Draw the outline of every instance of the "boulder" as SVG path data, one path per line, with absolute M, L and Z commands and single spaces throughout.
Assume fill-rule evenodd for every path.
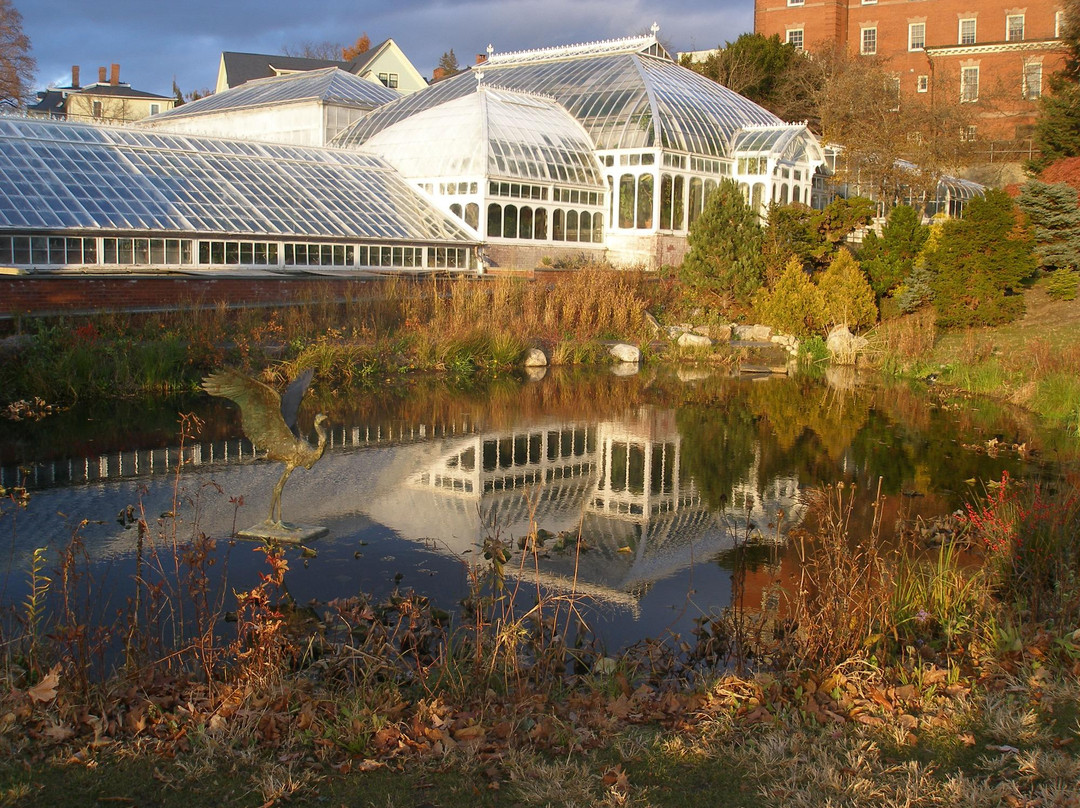
M 610 355 L 619 362 L 628 363 L 636 363 L 640 361 L 641 353 L 636 346 L 625 343 L 616 343 L 609 348 Z
M 868 342 L 865 338 L 853 335 L 845 324 L 835 327 L 829 334 L 826 340 L 826 345 L 833 359 L 834 363 L 842 365 L 855 365 L 858 354 L 866 349 Z
M 664 332 L 663 328 L 653 315 L 649 312 L 645 312 L 644 316 L 647 324 L 651 327 L 654 336 L 662 336 Z
M 545 367 L 549 365 L 548 358 L 543 350 L 534 347 L 529 349 L 526 353 L 524 361 L 525 368 Z
M 710 335 L 714 340 L 723 342 L 730 341 L 732 337 L 732 325 L 724 325 L 715 327 L 711 330 Z
M 710 336 L 710 326 L 706 325 L 701 325 L 693 328 L 692 332 L 696 334 L 706 336 L 706 337 Z
M 772 334 L 772 328 L 764 325 L 757 324 L 753 325 L 734 325 L 735 337 L 739 340 L 757 342 L 767 342 L 771 340 Z
M 677 343 L 679 347 L 688 348 L 707 348 L 712 346 L 713 342 L 709 337 L 696 333 L 686 332 L 679 336 Z

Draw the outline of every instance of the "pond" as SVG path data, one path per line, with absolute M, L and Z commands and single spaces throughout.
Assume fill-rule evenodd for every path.
M 1000 475 L 1057 479 L 1076 441 L 1041 429 L 1022 414 L 972 401 L 952 403 L 927 391 L 833 370 L 822 379 L 732 378 L 701 368 L 647 368 L 638 373 L 549 371 L 538 379 L 505 378 L 463 389 L 438 379 L 419 379 L 346 395 L 309 395 L 299 420 L 309 426 L 316 410 L 328 413 L 333 434 L 326 455 L 311 470 L 297 469 L 283 492 L 285 520 L 325 526 L 330 534 L 311 543 L 309 554 L 290 548 L 286 588 L 298 604 L 319 603 L 364 592 L 379 597 L 408 587 L 451 612 L 469 592 L 470 570 L 483 563 L 482 543 L 495 536 L 513 551 L 506 568 L 525 606 L 537 593 L 580 596 L 581 614 L 603 647 L 614 650 L 644 638 L 689 636 L 697 620 L 732 604 L 754 609 L 797 571 L 789 534 L 808 525 L 808 493 L 838 481 L 857 486 L 852 534 L 868 528 L 873 493 L 881 486 L 886 534 L 901 519 L 939 515 L 961 507 Z M 26 508 L 0 503 L 0 598 L 10 614 L 25 600 L 34 549 L 48 547 L 46 574 L 58 582 L 60 553 L 77 535 L 83 608 L 104 623 L 115 620 L 133 595 L 136 564 L 144 564 L 148 543 L 165 549 L 203 535 L 214 540 L 211 600 L 234 609 L 231 593 L 255 586 L 265 563 L 255 544 L 229 538 L 264 519 L 282 465 L 263 461 L 243 437 L 237 411 L 229 402 L 205 398 L 67 412 L 39 422 L 0 423 L 0 485 L 25 484 L 30 494 Z M 545 542 L 536 555 L 519 549 L 534 525 Z M 141 514 L 152 528 L 143 538 L 132 521 Z M 182 431 L 178 413 L 190 414 Z

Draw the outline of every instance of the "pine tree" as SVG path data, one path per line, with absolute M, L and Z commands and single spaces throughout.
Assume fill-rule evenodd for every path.
M 719 302 L 729 297 L 744 304 L 761 284 L 764 264 L 762 256 L 763 231 L 757 215 L 749 206 L 735 182 L 726 179 L 709 198 L 701 214 L 691 227 L 688 235 L 689 251 L 679 272 L 683 282 L 699 295 L 717 297 Z
M 1021 208 L 1028 217 L 1031 223 L 1040 265 L 1049 269 L 1072 268 L 1080 267 L 1080 213 L 1077 190 L 1066 183 L 1048 183 L 1031 181 L 1023 186 L 1019 202 Z
M 848 250 L 841 249 L 827 269 L 818 276 L 817 283 L 823 302 L 823 325 L 827 327 L 845 324 L 852 332 L 876 324 L 878 315 L 874 291 L 871 287 L 859 264 Z
M 993 189 L 967 203 L 963 218 L 946 222 L 936 247 L 927 255 L 928 268 L 932 274 L 931 286 L 939 325 L 950 327 L 993 325 L 1011 321 L 1022 314 L 1024 309 L 1023 297 L 1019 294 L 1020 284 L 1034 273 L 1036 264 L 1032 238 L 1018 218 L 1015 204 L 1004 191 Z
M 769 289 L 761 289 L 754 295 L 754 311 L 758 320 L 786 334 L 804 337 L 819 333 L 825 322 L 825 301 L 820 288 L 812 282 L 798 257 L 793 256 L 775 284 Z
M 864 238 L 859 254 L 860 263 L 879 299 L 890 293 L 911 273 L 916 258 L 929 236 L 929 228 L 921 223 L 918 213 L 909 206 L 897 206 L 890 213 L 880 237 L 872 230 Z
M 1065 22 L 1061 39 L 1066 51 L 1065 63 L 1062 69 L 1049 78 L 1048 89 L 1040 99 L 1040 109 L 1035 128 L 1034 145 L 1042 154 L 1027 165 L 1030 171 L 1037 173 L 1053 162 L 1062 158 L 1080 156 L 1080 0 L 1066 0 L 1064 12 Z

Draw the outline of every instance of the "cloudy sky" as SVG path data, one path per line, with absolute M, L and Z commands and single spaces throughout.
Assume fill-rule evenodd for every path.
M 392 37 L 421 73 L 429 78 L 442 53 L 452 48 L 462 67 L 472 63 L 490 42 L 498 52 L 605 39 L 643 33 L 655 20 L 660 26 L 660 40 L 677 51 L 711 48 L 753 28 L 753 0 L 385 0 L 261 0 L 107 0 L 93 4 L 77 0 L 14 0 L 37 62 L 37 87 L 69 84 L 71 65 L 80 65 L 83 84 L 96 80 L 98 66 L 120 63 L 122 80 L 141 90 L 169 95 L 174 78 L 184 92 L 214 86 L 222 50 L 280 54 L 284 48 L 328 41 L 351 44 L 364 31 L 374 44 Z

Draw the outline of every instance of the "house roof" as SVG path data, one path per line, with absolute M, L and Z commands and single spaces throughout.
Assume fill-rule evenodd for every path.
M 27 107 L 28 112 L 32 112 L 45 115 L 60 115 L 64 113 L 65 107 L 65 96 L 62 91 L 55 89 L 50 89 L 38 93 L 38 102 Z
M 272 77 L 283 71 L 294 72 L 317 70 L 333 67 L 358 75 L 367 65 L 391 40 L 385 40 L 349 61 L 318 59 L 280 55 L 234 52 L 222 52 L 227 84 L 231 89 L 252 80 Z
M 401 94 L 397 91 L 358 77 L 337 67 L 329 67 L 316 70 L 252 80 L 237 87 L 233 87 L 164 112 L 154 118 L 155 122 L 165 119 L 173 120 L 205 114 L 302 101 L 318 101 L 363 109 L 371 109 L 399 98 Z
M 134 89 L 125 84 L 99 84 L 91 85 L 71 92 L 70 94 L 116 97 L 170 100 L 171 96 L 164 96 Z

